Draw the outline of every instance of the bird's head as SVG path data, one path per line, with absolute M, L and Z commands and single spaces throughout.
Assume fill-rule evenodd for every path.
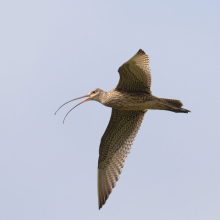
M 99 101 L 100 101 L 100 95 L 103 91 L 101 89 L 97 88 L 93 90 L 92 90 L 88 95 L 90 99 L 90 100 Z
M 88 101 L 92 100 L 100 102 L 100 96 L 103 92 L 103 90 L 97 88 L 97 89 L 92 90 L 89 94 L 75 99 L 69 101 L 65 103 L 61 106 L 58 109 L 55 113 L 56 116 L 56 114 L 60 108 L 64 106 L 66 104 L 75 100 L 83 98 L 88 98 L 86 99 L 75 106 L 67 113 L 63 121 L 64 124 L 64 122 L 66 117 L 70 112 L 71 111 L 76 107 L 81 104 Z

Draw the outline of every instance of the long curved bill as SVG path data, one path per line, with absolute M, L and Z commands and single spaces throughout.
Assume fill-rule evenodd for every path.
M 78 99 L 85 98 L 85 97 L 89 97 L 89 95 L 85 95 L 85 96 L 80 97 L 69 101 L 60 106 L 56 112 L 55 111 L 55 116 L 56 114 L 59 110 L 61 108 L 65 105 L 69 103 Z M 87 98 L 87 99 L 81 102 L 75 106 L 68 112 L 64 118 L 63 122 L 64 124 L 65 119 L 70 112 L 75 108 L 81 104 L 85 102 L 90 100 L 90 98 Z

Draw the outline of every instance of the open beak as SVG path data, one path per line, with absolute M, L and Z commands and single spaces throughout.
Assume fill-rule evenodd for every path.
M 63 122 L 64 124 L 65 119 L 67 116 L 74 108 L 83 103 L 90 100 L 90 99 L 89 95 L 85 95 L 85 96 L 80 97 L 69 101 L 60 106 L 56 112 L 55 111 L 55 116 L 56 114 L 60 108 L 67 104 L 68 103 L 78 99 L 89 97 L 87 99 L 81 102 L 75 106 L 68 112 L 64 118 Z

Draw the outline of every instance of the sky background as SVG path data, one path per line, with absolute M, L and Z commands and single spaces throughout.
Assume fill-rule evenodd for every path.
M 109 219 L 131 220 L 135 219 L 168 220 L 220 220 L 220 101 L 219 97 L 220 65 L 220 0 L 152 1 L 123 1 L 113 0 L 109 1 L 71 0 L 23 0 L 19 1 L 1 0 L 0 5 L 0 98 L 1 102 L 0 117 L 0 220 L 62 220 Z M 54 113 L 65 101 L 85 95 L 96 87 L 108 91 L 116 86 L 119 79 L 118 68 L 141 48 L 149 55 L 152 74 L 152 91 L 154 95 L 166 98 L 180 99 L 186 108 L 193 111 L 189 114 L 177 114 L 165 111 L 148 111 L 126 161 L 121 177 L 105 205 L 99 212 L 97 193 L 97 173 L 98 153 L 100 141 L 109 121 L 111 110 L 97 102 L 88 102 L 78 107 L 67 116 L 64 126 L 62 122 L 65 115 L 77 102 L 66 105 L 54 117 Z

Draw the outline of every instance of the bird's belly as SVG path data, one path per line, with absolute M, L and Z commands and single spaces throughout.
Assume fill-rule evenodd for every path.
M 116 106 L 112 108 L 116 108 L 122 110 L 138 110 L 155 109 L 162 109 L 162 107 L 161 103 L 157 100 L 152 100 L 148 101 L 142 102 L 137 102 L 127 103 L 123 105 L 119 106 L 116 107 Z

